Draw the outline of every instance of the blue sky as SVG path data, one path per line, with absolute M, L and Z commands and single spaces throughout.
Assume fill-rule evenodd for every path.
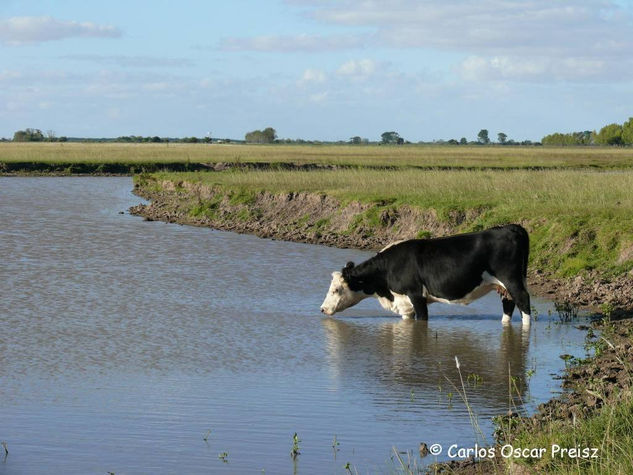
M 593 130 L 633 115 L 633 2 L 608 0 L 472 0 L 264 0 L 196 1 L 138 0 L 98 2 L 71 0 L 0 0 L 0 137 L 11 137 L 15 131 L 29 127 L 55 131 L 58 136 L 113 137 L 121 135 L 204 136 L 243 138 L 247 131 L 272 126 L 282 138 L 345 140 L 357 135 L 376 141 L 382 132 L 394 130 L 410 141 L 458 138 L 475 139 L 479 130 L 486 127 L 494 139 L 499 131 L 516 140 L 537 140 L 554 131 Z

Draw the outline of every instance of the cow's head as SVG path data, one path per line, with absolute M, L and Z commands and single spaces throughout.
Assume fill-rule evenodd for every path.
M 355 291 L 350 288 L 348 280 L 346 280 L 350 269 L 354 267 L 354 263 L 349 262 L 341 272 L 332 272 L 332 280 L 328 292 L 321 306 L 321 312 L 329 316 L 346 309 L 356 304 L 369 295 L 361 290 Z

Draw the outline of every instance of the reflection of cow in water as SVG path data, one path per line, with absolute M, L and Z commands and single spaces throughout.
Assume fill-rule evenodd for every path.
M 431 326 L 425 321 L 369 319 L 322 319 L 327 341 L 327 360 L 333 378 L 342 381 L 352 381 L 354 386 L 358 384 L 386 397 L 396 394 L 408 393 L 414 387 L 418 395 L 437 396 L 439 386 L 454 392 L 445 377 L 459 385 L 460 380 L 455 365 L 455 355 L 459 358 L 465 383 L 469 374 L 475 374 L 483 378 L 483 384 L 475 391 L 470 391 L 469 396 L 498 408 L 507 409 L 509 376 L 513 376 L 512 396 L 523 397 L 527 388 L 526 377 L 530 334 L 528 329 L 505 325 L 501 333 L 485 320 L 467 320 L 453 319 L 449 325 Z
M 419 239 L 404 241 L 389 246 L 371 258 L 357 266 L 350 262 L 340 271 L 333 273 L 330 288 L 321 308 L 322 313 L 332 315 L 356 304 L 369 296 L 376 296 L 385 308 L 400 314 L 404 318 L 428 319 L 427 304 L 437 302 L 467 304 L 495 289 L 502 295 L 503 316 L 502 323 L 509 323 L 516 303 L 521 313 L 524 326 L 530 324 L 530 298 L 526 288 L 527 263 L 529 250 L 529 239 L 526 230 L 518 225 L 511 224 L 478 232 L 433 239 Z

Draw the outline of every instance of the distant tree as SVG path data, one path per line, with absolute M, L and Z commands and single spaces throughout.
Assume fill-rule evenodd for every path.
M 498 135 L 498 140 L 499 144 L 503 145 L 506 144 L 507 139 L 507 135 L 505 133 L 501 132 L 500 132 L 496 135 Z
M 267 127 L 262 131 L 267 143 L 273 143 L 277 137 L 277 135 L 275 129 L 271 127 Z
M 573 135 L 575 136 L 576 142 L 577 144 L 582 145 L 591 145 L 593 142 L 593 133 L 590 131 L 587 130 L 579 132 L 574 132 Z
M 633 117 L 630 117 L 622 126 L 622 142 L 626 145 L 633 145 Z
M 245 141 L 248 143 L 258 143 L 262 144 L 267 143 L 273 143 L 277 137 L 275 129 L 269 127 L 263 130 L 256 130 L 245 134 Z
M 351 137 L 349 141 L 350 144 L 361 144 L 362 142 L 362 138 L 359 136 L 353 136 L 355 137 Z
M 605 126 L 596 134 L 595 139 L 595 143 L 603 145 L 622 145 L 623 143 L 622 135 L 623 131 L 623 127 L 618 124 L 614 123 Z
M 561 133 L 553 133 L 542 138 L 543 145 L 562 146 L 579 145 L 577 133 L 569 133 L 565 134 Z
M 404 139 L 401 138 L 397 132 L 393 131 L 388 131 L 390 132 L 385 132 L 381 134 L 381 143 L 384 144 L 400 144 L 404 143 Z
M 16 142 L 26 142 L 27 140 L 26 135 L 26 131 L 22 130 L 18 131 L 16 131 L 13 136 L 13 141 Z
M 459 145 L 459 142 L 455 139 L 449 139 L 447 143 L 451 145 Z
M 478 134 L 478 142 L 482 144 L 488 144 L 490 143 L 489 134 L 487 129 L 481 129 Z
M 13 141 L 18 142 L 37 142 L 44 141 L 44 136 L 41 130 L 37 129 L 27 128 L 28 129 L 18 131 L 14 133 Z
M 462 137 L 459 142 L 461 146 L 462 145 L 467 145 L 468 142 L 466 138 L 464 137 Z

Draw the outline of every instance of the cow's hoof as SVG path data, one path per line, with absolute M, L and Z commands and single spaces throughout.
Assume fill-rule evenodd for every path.
M 502 317 L 502 321 L 501 319 L 502 324 L 507 325 L 511 323 L 511 316 L 504 314 Z

